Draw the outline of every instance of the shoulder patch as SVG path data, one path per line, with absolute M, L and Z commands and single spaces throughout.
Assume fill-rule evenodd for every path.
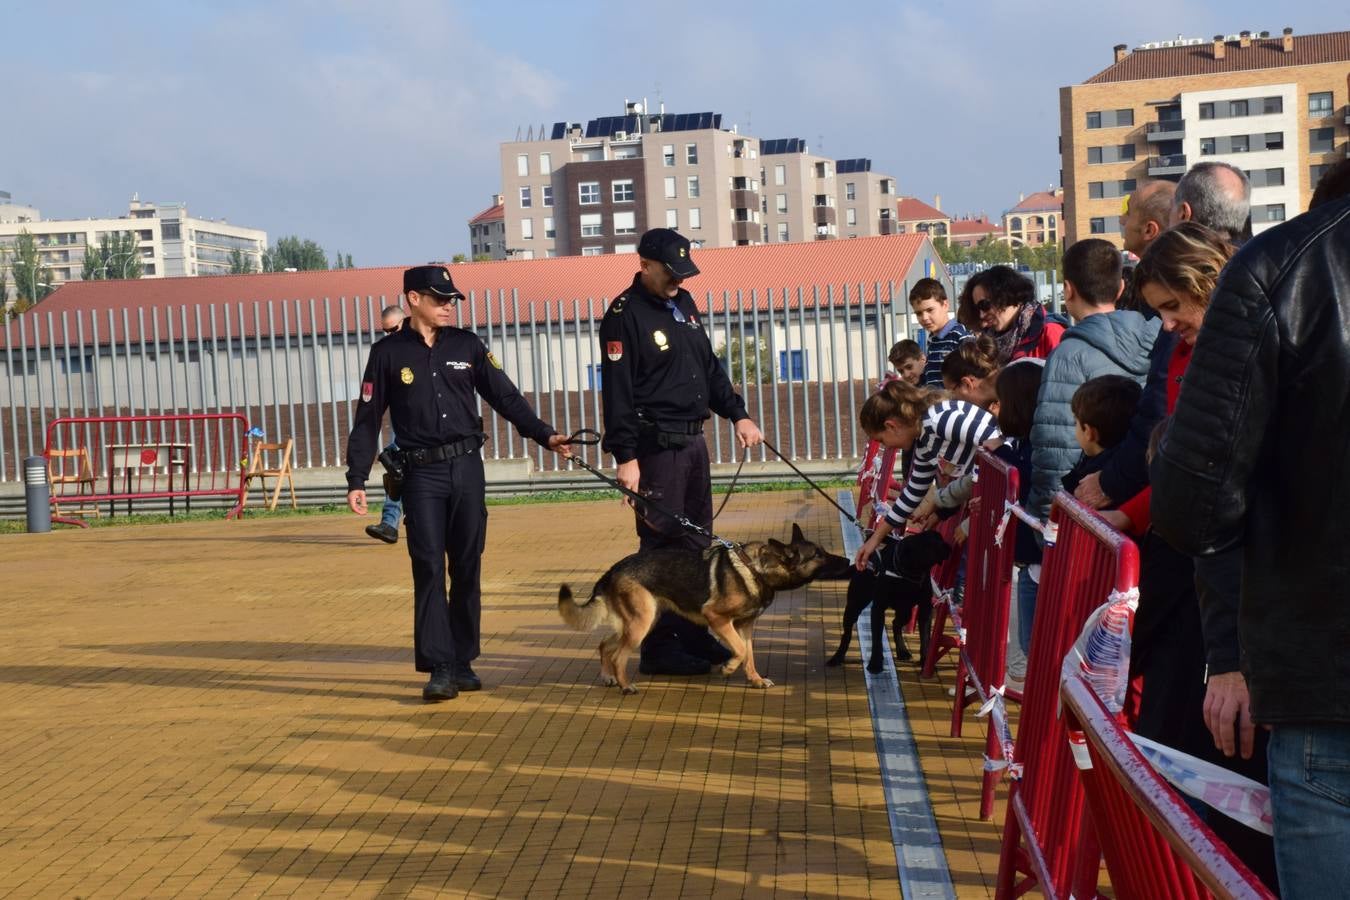
M 488 346 L 486 342 L 480 339 L 485 354 L 488 362 L 494 367 L 498 369 L 502 369 L 502 364 Z
M 622 313 L 627 302 L 628 298 L 626 294 L 620 294 L 611 304 L 606 314 L 611 314 L 618 315 Z

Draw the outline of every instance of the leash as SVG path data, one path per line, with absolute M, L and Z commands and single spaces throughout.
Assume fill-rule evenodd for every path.
M 594 467 L 578 456 L 571 456 L 570 460 L 620 492 L 634 502 L 636 511 L 645 520 L 650 521 L 642 510 L 647 509 L 654 510 L 677 522 L 685 529 L 709 538 L 713 542 L 733 551 L 741 552 L 741 544 L 721 538 L 711 531 L 693 522 L 683 515 L 672 512 L 638 493 L 629 489 Z M 565 443 L 569 445 L 579 445 L 586 446 L 599 444 L 601 435 L 593 429 L 583 428 L 570 435 Z
M 846 510 L 812 479 L 783 454 L 766 439 L 762 440 L 762 444 L 804 480 L 832 505 L 848 520 L 866 534 L 872 531 L 856 518 L 857 517 Z
M 748 447 L 743 450 L 742 457 L 727 491 L 713 516 L 714 521 L 720 515 L 735 489 L 743 467 L 749 456 L 749 449 Z

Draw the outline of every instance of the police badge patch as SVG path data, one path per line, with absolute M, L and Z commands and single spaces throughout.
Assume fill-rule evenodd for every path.
M 414 380 L 414 375 L 412 369 L 407 367 L 403 367 L 400 372 L 400 380 L 406 385 L 412 384 Z
M 373 394 L 373 383 L 369 382 L 363 382 L 361 388 L 361 398 L 362 402 L 367 402 L 371 401 Z
M 606 355 L 610 362 L 617 362 L 621 360 L 623 355 L 623 346 L 621 341 L 610 341 L 606 343 Z
M 494 368 L 502 369 L 502 364 L 492 351 L 488 351 L 486 355 L 487 359 Z

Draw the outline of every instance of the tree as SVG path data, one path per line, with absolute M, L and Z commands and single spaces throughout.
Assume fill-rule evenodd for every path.
M 230 251 L 228 260 L 230 274 L 252 274 L 255 270 L 254 264 L 252 258 L 236 247 Z
M 744 339 L 733 337 L 728 344 L 723 342 L 717 349 L 716 354 L 728 368 L 729 377 L 733 384 L 745 383 L 768 383 L 772 377 L 772 351 L 768 342 L 754 338 Z
M 1058 243 L 1049 243 L 1037 246 L 1024 246 L 1014 249 L 1014 255 L 1016 262 L 1034 271 L 1047 272 L 1061 269 L 1060 250 Z
M 1013 262 L 1013 253 L 1008 244 L 988 234 L 980 242 L 970 249 L 969 258 L 971 262 L 982 263 L 989 265 L 1000 264 L 1009 264 Z
M 11 272 L 14 279 L 17 299 L 14 312 L 21 312 L 46 297 L 54 289 L 52 268 L 43 266 L 34 236 L 26 230 L 21 230 L 16 239 L 11 258 Z
M 353 269 L 355 268 L 351 254 L 347 254 L 345 258 L 345 268 L 349 269 Z
M 489 254 L 482 253 L 476 254 L 472 257 L 472 262 L 478 262 L 491 261 L 493 257 Z
M 457 253 L 452 256 L 451 264 L 465 263 L 469 258 L 463 253 Z
M 934 247 L 942 261 L 948 265 L 969 262 L 969 252 L 965 246 L 951 243 L 947 237 L 940 237 L 933 240 Z
M 297 236 L 288 236 L 279 239 L 263 256 L 263 272 L 279 272 L 293 269 L 301 271 L 320 270 L 327 270 L 329 266 L 327 256 L 321 247 L 311 240 L 302 240 Z
M 124 278 L 129 279 L 141 278 L 143 273 L 138 236 L 133 232 L 104 233 L 97 248 L 86 244 L 81 278 L 86 281 Z

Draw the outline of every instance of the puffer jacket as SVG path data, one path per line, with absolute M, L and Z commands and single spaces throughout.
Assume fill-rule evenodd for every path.
M 1075 421 L 1071 408 L 1072 395 L 1086 381 L 1099 376 L 1112 374 L 1129 376 L 1143 385 L 1149 370 L 1150 352 L 1160 327 L 1158 319 L 1149 320 L 1133 310 L 1093 314 L 1065 332 L 1059 345 L 1048 357 L 1038 395 L 1031 436 L 1032 452 L 1031 488 L 1028 498 L 1028 511 L 1042 520 L 1048 515 L 1053 495 L 1061 486 L 1061 478 L 1072 469 L 1081 452 L 1075 438 Z
M 1350 723 L 1350 567 L 1344 547 L 1350 524 L 1350 308 L 1350 198 L 1328 204 L 1254 237 L 1225 268 L 1213 295 L 1168 429 L 1151 469 L 1153 526 L 1172 546 L 1190 555 L 1209 556 L 1239 545 L 1243 551 L 1239 632 L 1255 718 L 1262 723 Z

